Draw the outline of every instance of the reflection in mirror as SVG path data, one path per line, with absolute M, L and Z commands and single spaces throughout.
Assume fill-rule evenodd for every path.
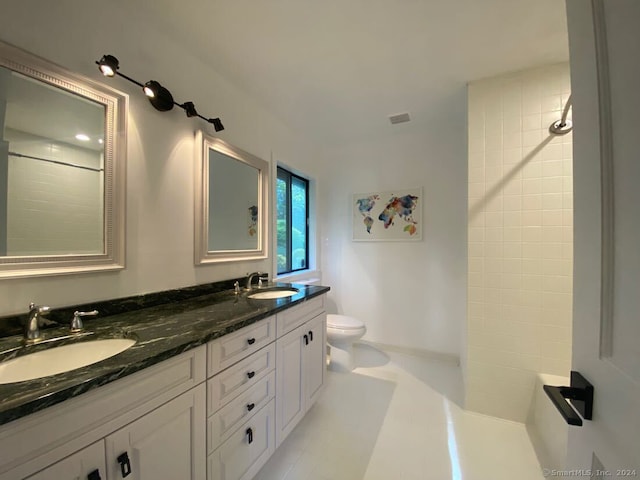
M 124 268 L 124 139 L 126 124 L 126 96 L 107 87 L 75 75 L 47 61 L 0 42 L 0 277 L 19 277 Z
M 6 233 L 0 241 L 0 256 L 61 255 L 86 253 L 95 254 L 104 253 L 103 227 L 104 145 L 104 106 L 0 66 L 0 103 L 4 103 L 4 126 L 0 142 L 6 152 L 0 159 L 3 168 L 7 173 L 6 194 L 0 195 L 1 209 L 6 211 Z
M 235 250 L 254 250 L 258 248 L 257 222 L 258 210 L 258 193 L 259 169 L 249 164 L 241 162 L 212 148 L 209 151 L 209 210 L 208 251 Z
M 196 264 L 240 260 L 266 258 L 267 221 L 266 221 L 268 174 L 268 163 L 221 140 L 198 132 L 197 134 L 199 171 L 196 192 Z

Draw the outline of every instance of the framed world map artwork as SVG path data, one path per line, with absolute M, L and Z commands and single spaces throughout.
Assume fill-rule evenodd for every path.
M 422 240 L 422 205 L 423 201 L 422 188 L 415 188 L 353 194 L 352 199 L 352 224 L 354 241 L 417 241 Z

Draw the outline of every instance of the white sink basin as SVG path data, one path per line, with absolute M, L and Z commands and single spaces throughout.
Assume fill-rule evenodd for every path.
M 132 339 L 104 339 L 102 340 L 95 340 L 55 347 L 18 357 L 8 361 L 0 363 L 0 384 L 5 384 L 35 379 L 62 373 L 96 363 L 116 355 L 128 349 L 137 342 Z
M 300 290 L 293 288 L 279 288 L 275 289 L 271 289 L 263 291 L 259 291 L 248 295 L 248 298 L 253 299 L 273 299 L 289 297 L 297 294 Z

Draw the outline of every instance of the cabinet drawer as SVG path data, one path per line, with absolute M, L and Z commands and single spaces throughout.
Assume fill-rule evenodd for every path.
M 217 339 L 209 343 L 207 348 L 208 368 L 207 367 L 208 377 L 212 376 L 262 348 L 271 342 L 275 340 L 275 316 L 272 316 L 230 334 Z
M 237 429 L 239 425 L 246 421 L 254 415 L 271 400 L 275 397 L 275 371 L 273 371 L 261 379 L 257 383 L 209 418 L 207 431 L 208 433 L 208 453 L 213 452 L 222 443 Z
M 213 453 L 208 457 L 208 480 L 251 480 L 274 452 L 274 430 L 275 400 L 271 400 L 268 405 L 254 415 L 250 420 L 246 422 L 237 430 Z
M 243 360 L 231 367 L 208 380 L 207 384 L 208 396 L 208 414 L 210 415 L 253 386 L 262 378 L 275 368 L 275 342 L 271 344 L 253 355 Z
M 322 295 L 305 302 L 300 305 L 291 308 L 277 314 L 277 338 L 293 330 L 307 321 L 313 318 L 324 311 L 324 295 Z

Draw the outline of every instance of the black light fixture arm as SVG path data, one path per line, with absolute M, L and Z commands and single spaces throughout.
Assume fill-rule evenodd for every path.
M 137 85 L 142 88 L 144 88 L 144 86 L 143 84 L 128 76 L 120 72 L 116 71 L 115 74 Z
M 111 55 L 104 55 L 100 60 L 95 62 L 99 67 L 100 71 L 107 77 L 119 76 L 140 87 L 149 98 L 150 103 L 159 111 L 167 111 L 172 109 L 174 105 L 183 109 L 188 117 L 198 117 L 213 125 L 216 132 L 225 130 L 220 118 L 208 118 L 203 116 L 198 113 L 193 102 L 186 102 L 182 104 L 175 101 L 171 93 L 157 81 L 152 80 L 144 84 L 118 71 L 119 65 L 117 58 Z

